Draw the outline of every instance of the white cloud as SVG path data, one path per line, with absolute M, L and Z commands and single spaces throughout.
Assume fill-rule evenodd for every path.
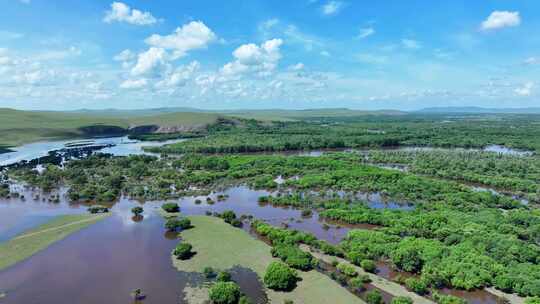
M 271 72 L 276 68 L 278 62 L 281 58 L 280 46 L 284 42 L 280 39 L 271 39 L 273 40 L 268 40 L 259 46 L 252 43 L 242 45 L 235 50 L 234 49 L 233 55 L 236 61 L 230 62 L 223 66 L 221 70 L 222 74 L 230 76 L 236 76 L 248 72 L 257 72 L 261 75 L 266 75 Z
M 155 76 L 163 71 L 168 66 L 167 62 L 168 60 L 166 51 L 162 48 L 151 47 L 150 49 L 145 52 L 139 54 L 135 65 L 132 69 L 131 72 L 132 76 L 147 75 Z
M 324 15 L 328 16 L 337 15 L 341 10 L 344 6 L 344 3 L 340 1 L 329 1 L 321 7 L 321 10 Z
M 325 57 L 329 57 L 332 55 L 327 51 L 322 51 L 321 50 L 320 55 Z
M 24 37 L 24 34 L 18 32 L 14 32 L 10 31 L 0 30 L 0 40 L 12 40 L 19 39 Z
M 156 34 L 149 37 L 145 40 L 146 43 L 152 46 L 173 50 L 173 58 L 179 58 L 185 56 L 188 51 L 196 49 L 205 48 L 208 44 L 216 39 L 216 34 L 201 21 L 193 21 L 178 28 L 170 35 L 163 36 Z
M 110 10 L 106 11 L 103 21 L 107 23 L 118 22 L 125 22 L 136 25 L 149 25 L 154 24 L 158 21 L 151 13 L 147 12 L 143 12 L 136 9 L 132 9 L 127 5 L 121 2 L 112 2 Z
M 540 58 L 534 57 L 530 57 L 526 59 L 523 62 L 523 64 L 527 65 L 531 65 L 540 64 Z
M 417 41 L 412 39 L 402 39 L 401 42 L 402 46 L 407 49 L 416 50 L 414 49 L 419 49 L 421 48 L 421 44 Z
M 164 88 L 167 87 L 175 87 L 184 86 L 190 79 L 194 78 L 194 74 L 200 69 L 200 62 L 194 61 L 187 65 L 178 67 L 176 70 L 168 75 L 162 80 L 156 83 L 156 87 Z
M 303 63 L 300 62 L 294 65 L 289 66 L 288 69 L 292 71 L 299 71 L 304 69 L 305 67 Z
M 534 84 L 533 82 L 526 82 L 521 86 L 515 89 L 514 91 L 517 95 L 525 97 L 532 95 Z
M 372 27 L 367 27 L 369 28 L 364 28 L 360 29 L 360 31 L 358 35 L 358 38 L 363 39 L 368 37 L 376 33 L 375 29 Z
M 148 83 L 146 79 L 142 78 L 143 79 L 136 79 L 134 80 L 130 79 L 126 80 L 120 84 L 120 88 L 127 89 L 139 89 L 145 87 L 147 84 Z
M 126 49 L 124 50 L 112 58 L 116 61 L 129 61 L 133 60 L 137 57 L 135 53 L 128 49 Z
M 519 26 L 521 22 L 520 14 L 519 12 L 501 11 L 493 11 L 487 19 L 483 21 L 481 25 L 481 29 L 485 31 L 490 30 L 494 30 L 503 28 L 508 27 L 512 27 Z

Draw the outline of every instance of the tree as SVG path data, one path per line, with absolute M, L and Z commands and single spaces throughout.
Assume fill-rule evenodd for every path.
M 420 295 L 423 295 L 427 293 L 427 286 L 423 280 L 411 277 L 405 280 L 405 284 L 408 289 Z
M 179 259 L 184 260 L 190 258 L 194 253 L 190 250 L 192 250 L 192 245 L 188 243 L 184 242 L 182 242 L 177 245 L 173 251 L 173 255 L 177 257 Z
M 136 216 L 137 216 L 143 213 L 144 211 L 144 209 L 142 207 L 138 206 L 131 208 L 131 212 Z
M 278 290 L 288 291 L 294 289 L 298 280 L 298 277 L 296 272 L 284 263 L 275 261 L 270 263 L 266 270 L 263 281 L 267 287 L 271 289 Z
M 167 220 L 164 227 L 170 231 L 175 231 L 179 229 L 185 230 L 191 228 L 191 221 L 187 218 L 182 218 L 178 219 L 176 218 L 172 218 Z
M 164 211 L 168 213 L 175 213 L 180 211 L 180 208 L 177 203 L 166 203 L 161 206 Z
M 345 263 L 340 263 L 337 265 L 337 269 L 342 273 L 349 277 L 354 277 L 358 275 L 357 271 L 356 270 L 353 266 L 349 264 L 344 262 Z
M 383 298 L 379 290 L 373 289 L 375 290 L 368 291 L 366 294 L 366 302 L 369 304 L 384 304 Z
M 376 271 L 376 265 L 374 261 L 366 259 L 361 261 L 360 265 L 365 271 L 373 273 Z
M 232 280 L 231 275 L 229 272 L 225 271 L 220 271 L 217 276 L 217 278 L 216 278 L 218 282 L 228 282 Z
M 209 297 L 213 304 L 237 304 L 239 300 L 240 296 L 240 288 L 236 283 L 232 282 L 217 282 L 210 288 L 209 293 Z

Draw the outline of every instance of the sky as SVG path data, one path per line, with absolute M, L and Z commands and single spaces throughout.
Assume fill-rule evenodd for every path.
M 0 107 L 59 110 L 114 108 L 190 107 L 207 109 L 332 108 L 413 110 L 428 107 L 454 106 L 511 107 L 540 107 L 540 0 L 454 0 L 450 1 L 390 0 L 373 1 L 347 0 L 226 0 L 124 0 L 115 2 L 102 0 L 0 0 Z

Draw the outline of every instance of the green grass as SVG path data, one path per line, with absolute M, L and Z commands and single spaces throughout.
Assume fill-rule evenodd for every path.
M 88 136 L 81 128 L 98 125 L 118 127 L 124 129 L 131 127 L 146 125 L 157 125 L 172 130 L 189 130 L 195 128 L 199 128 L 211 123 L 215 122 L 219 115 L 214 113 L 180 112 L 149 115 L 141 114 L 141 116 L 123 116 L 119 111 L 117 115 L 102 115 L 98 113 L 38 111 L 22 111 L 10 109 L 0 109 L 0 147 L 4 148 L 41 140 L 78 138 Z
M 106 215 L 88 215 L 68 215 L 60 216 L 34 229 L 28 231 L 7 241 L 0 244 L 0 270 L 4 269 L 30 257 L 40 251 L 43 250 L 52 244 L 63 239 L 69 235 L 86 227 L 108 216 Z
M 197 253 L 189 260 L 178 260 L 173 257 L 174 266 L 181 271 L 194 272 L 202 272 L 204 268 L 208 266 L 218 269 L 229 269 L 237 265 L 252 269 L 262 278 L 266 268 L 273 259 L 270 252 L 271 248 L 263 242 L 255 239 L 243 230 L 231 226 L 225 223 L 220 218 L 201 216 L 191 216 L 191 220 L 194 228 L 182 232 L 182 239 L 192 244 Z M 299 272 L 302 279 L 292 292 L 277 292 L 267 289 L 267 294 L 271 303 L 283 303 L 287 298 L 297 303 L 323 304 L 330 303 L 365 303 L 326 276 L 314 270 L 308 272 Z
M 372 115 L 401 115 L 406 113 L 404 112 L 393 110 L 386 110 L 370 111 L 354 110 L 343 108 L 330 108 L 326 109 L 317 109 L 295 110 L 284 110 L 280 109 L 258 110 L 232 111 L 225 112 L 229 115 L 242 118 L 263 120 L 264 121 L 291 121 L 321 117 L 350 117 Z

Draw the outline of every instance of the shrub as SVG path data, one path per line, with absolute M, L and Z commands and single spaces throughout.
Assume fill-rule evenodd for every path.
M 275 262 L 270 263 L 266 270 L 263 280 L 266 286 L 271 289 L 288 291 L 294 289 L 298 280 L 297 273 L 287 265 L 281 262 L 277 262 L 273 261 Z
M 540 297 L 530 297 L 532 298 L 528 298 L 525 300 L 525 304 L 540 304 Z
M 434 291 L 433 298 L 437 304 L 466 304 L 469 303 L 465 300 L 455 296 L 449 295 L 445 295 Z
M 272 248 L 271 253 L 273 257 L 278 257 L 284 262 L 291 267 L 302 270 L 306 271 L 312 269 L 315 263 L 315 262 L 311 254 L 303 251 L 295 245 L 283 244 L 278 244 Z
M 295 301 L 291 300 L 286 299 L 286 301 L 285 299 L 283 303 L 286 304 L 294 304 L 294 302 Z
M 408 289 L 420 295 L 423 295 L 427 293 L 427 286 L 424 281 L 416 278 L 409 278 L 405 280 L 405 284 Z
M 180 209 L 177 203 L 166 203 L 161 206 L 161 207 L 165 212 L 170 213 L 175 213 L 180 211 Z
M 106 207 L 100 206 L 92 206 L 87 209 L 91 214 L 104 213 L 108 213 L 109 211 L 110 210 Z
M 241 296 L 238 302 L 238 304 L 250 304 L 254 303 L 246 296 L 244 295 L 242 296 Z
M 358 275 L 358 274 L 354 267 L 351 265 L 347 263 L 340 263 L 337 265 L 337 269 L 342 273 L 348 276 L 349 277 L 354 277 Z
M 177 245 L 173 251 L 173 255 L 177 257 L 178 259 L 182 259 L 182 260 L 190 258 L 194 253 L 190 250 L 192 250 L 192 245 L 188 243 L 182 242 Z
M 199 199 L 196 199 L 194 203 L 197 205 L 199 205 L 203 202 Z
M 214 269 L 211 267 L 206 267 L 203 269 L 203 273 L 205 277 L 209 279 L 212 278 L 216 277 L 216 273 Z
M 302 210 L 301 215 L 303 217 L 308 217 L 312 216 L 312 210 L 307 209 L 303 209 L 305 210 Z
M 357 289 L 363 289 L 364 285 L 364 284 L 363 280 L 359 277 L 354 277 L 356 278 L 352 278 L 349 282 L 349 284 L 352 288 Z
M 191 228 L 191 221 L 187 218 L 179 218 L 181 219 L 176 218 L 172 218 L 167 220 L 164 227 L 170 231 L 176 231 L 177 229 L 181 229 L 183 230 Z
M 383 298 L 381 293 L 380 292 L 380 291 L 373 289 L 375 290 L 368 291 L 366 294 L 366 302 L 369 304 L 384 304 Z
M 221 215 L 221 216 L 225 222 L 231 224 L 232 221 L 237 218 L 235 213 L 233 212 L 235 211 L 227 210 L 229 211 L 224 211 Z
M 222 282 L 228 282 L 232 280 L 231 275 L 229 272 L 225 271 L 220 271 L 217 275 L 217 281 Z
M 373 273 L 376 271 L 376 265 L 374 261 L 365 259 L 361 261 L 360 265 L 364 270 L 368 272 Z
M 391 304 L 413 304 L 413 300 L 411 298 L 402 296 L 397 296 L 399 297 L 394 297 L 391 302 Z
M 143 213 L 144 211 L 144 209 L 142 207 L 138 206 L 131 208 L 131 212 L 136 216 L 137 216 Z
M 240 296 L 240 289 L 236 283 L 232 282 L 218 282 L 212 286 L 209 291 L 209 297 L 213 304 L 237 304 L 239 300 Z

